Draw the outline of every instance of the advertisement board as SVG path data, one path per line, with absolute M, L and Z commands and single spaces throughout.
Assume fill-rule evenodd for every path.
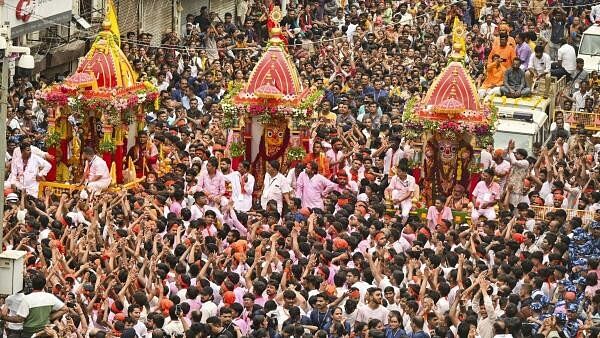
M 8 22 L 11 28 L 11 37 L 15 38 L 28 33 L 41 30 L 48 27 L 58 24 L 64 25 L 69 22 L 72 16 L 73 0 L 0 0 L 4 3 L 3 10 L 3 21 Z

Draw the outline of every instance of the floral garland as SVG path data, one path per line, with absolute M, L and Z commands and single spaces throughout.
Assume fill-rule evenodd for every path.
M 55 130 L 51 132 L 50 132 L 47 137 L 45 141 L 45 144 L 48 148 L 58 146 L 60 143 L 61 137 L 59 132 Z
M 103 153 L 109 152 L 112 153 L 115 151 L 116 147 L 116 146 L 115 142 L 111 139 L 105 139 L 101 140 L 98 146 L 100 152 Z
M 456 140 L 459 134 L 463 132 L 463 127 L 466 127 L 465 126 L 453 121 L 443 121 L 438 127 L 437 131 L 447 139 L 452 140 Z
M 302 160 L 306 157 L 306 152 L 304 148 L 299 146 L 295 146 L 297 147 L 290 147 L 288 150 L 288 159 L 292 161 L 295 161 Z
M 303 128 L 310 127 L 311 124 L 308 118 L 312 112 L 313 107 L 321 100 L 324 94 L 324 90 L 317 90 L 311 93 L 296 107 L 267 106 L 258 104 L 246 105 L 233 103 L 232 98 L 238 94 L 242 89 L 242 85 L 236 84 L 224 97 L 220 103 L 224 114 L 223 123 L 226 128 L 238 127 L 240 116 L 246 114 L 253 117 L 258 117 L 258 121 L 262 123 L 269 123 L 274 119 L 285 117 L 291 118 L 294 128 Z
M 239 122 L 240 108 L 233 104 L 232 99 L 242 88 L 242 84 L 236 84 L 226 93 L 220 103 L 222 109 L 224 114 L 223 119 L 223 124 L 225 128 L 231 128 L 238 127 Z
M 311 109 L 321 100 L 324 95 L 324 90 L 319 89 L 321 90 L 315 90 L 304 99 L 299 106 L 300 109 L 302 109 L 306 110 Z
M 94 93 L 86 92 L 82 93 L 64 86 L 60 86 L 59 88 L 41 93 L 40 98 L 43 102 L 53 105 L 68 106 L 73 114 L 80 118 L 83 116 L 83 112 L 97 112 L 109 115 L 109 119 L 114 126 L 121 125 L 120 113 L 135 111 L 139 105 L 143 105 L 156 108 L 159 98 L 159 94 L 155 88 L 146 86 L 146 90 L 139 90 L 135 92 L 128 92 L 124 94 L 120 94 L 115 91 L 107 92 L 98 92 Z
M 401 132 L 401 136 L 410 140 L 418 140 L 424 132 L 438 132 L 446 138 L 454 140 L 461 134 L 470 134 L 476 137 L 480 146 L 484 146 L 493 142 L 493 135 L 495 131 L 495 127 L 497 120 L 497 109 L 493 104 L 490 108 L 490 112 L 487 117 L 487 121 L 479 123 L 471 123 L 464 121 L 459 122 L 455 121 L 438 121 L 424 120 L 419 118 L 415 115 L 414 111 L 417 106 L 417 100 L 413 97 L 405 105 L 403 117 L 404 127 Z
M 246 150 L 245 144 L 241 142 L 232 142 L 229 147 L 229 151 L 232 158 L 235 158 L 244 155 Z

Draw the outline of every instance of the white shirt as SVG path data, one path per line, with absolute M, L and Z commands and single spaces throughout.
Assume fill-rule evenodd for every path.
M 577 57 L 574 49 L 571 45 L 567 44 L 563 44 L 558 50 L 558 60 L 563 62 L 560 63 L 564 69 L 572 75 L 574 75 L 576 68 L 576 59 Z
M 590 92 L 586 92 L 582 94 L 580 90 L 577 90 L 577 91 L 573 93 L 572 97 L 574 101 L 574 105 L 575 111 L 579 111 L 581 109 L 585 107 L 585 102 L 586 98 L 590 96 Z
M 598 20 L 600 20 L 600 5 L 596 5 L 591 8 L 590 17 L 591 23 L 593 24 Z
M 492 154 L 485 149 L 483 149 L 481 150 L 480 161 L 484 170 L 490 167 L 492 163 L 493 159 Z
M 206 319 L 213 316 L 217 316 L 218 310 L 218 308 L 216 304 L 212 301 L 207 301 L 209 302 L 203 302 L 201 307 L 200 310 L 202 315 L 201 317 L 201 321 L 199 321 L 203 324 L 206 324 Z
M 191 221 L 204 217 L 204 215 L 208 210 L 212 210 L 216 215 L 216 219 L 222 223 L 223 221 L 223 216 L 219 209 L 212 207 L 208 205 L 205 205 L 202 207 L 195 203 L 191 206 L 190 210 L 191 214 L 190 222 Z
M 180 320 L 173 320 L 164 326 L 164 330 L 167 335 L 170 336 L 174 336 L 177 334 L 181 334 L 182 336 L 185 332 L 183 325 Z
M 95 155 L 89 162 L 89 176 L 85 179 L 89 180 L 90 178 L 98 175 L 101 176 L 97 181 L 107 182 L 106 181 L 110 182 L 111 179 L 109 170 L 107 164 L 104 159 L 99 156 Z
M 270 200 L 275 200 L 277 203 L 278 210 L 281 214 L 283 207 L 283 195 L 292 191 L 291 187 L 288 181 L 284 175 L 278 172 L 275 177 L 271 177 L 267 172 L 264 179 L 263 190 L 261 196 L 261 205 L 263 209 L 266 209 L 267 203 Z
M 49 321 L 50 314 L 63 308 L 65 304 L 52 294 L 44 292 L 34 292 L 28 295 L 25 295 L 20 303 L 17 311 L 17 315 L 26 319 L 33 311 L 35 316 L 41 317 Z
M 240 191 L 238 195 L 231 195 L 234 200 L 234 206 L 236 210 L 240 210 L 246 212 L 252 208 L 252 195 L 254 187 L 255 181 L 254 176 L 248 173 L 242 176 L 237 172 L 239 176 L 240 187 Z M 246 179 L 244 185 L 242 178 Z
M 28 194 L 37 198 L 39 189 L 39 183 L 36 178 L 39 176 L 46 176 L 51 169 L 51 164 L 39 156 L 32 153 L 26 165 L 23 161 L 20 151 L 18 156 L 13 156 L 11 163 L 11 172 L 8 181 L 9 184 L 17 186 L 20 189 L 25 189 Z
M 21 292 L 13 295 L 8 296 L 5 300 L 5 304 L 7 305 L 9 311 L 9 315 L 12 316 L 16 315 L 20 305 L 23 300 L 26 296 Z M 13 330 L 23 330 L 23 323 L 17 323 L 7 322 L 7 328 Z
M 480 29 L 481 34 L 485 36 L 487 39 L 491 38 L 497 27 L 498 26 L 494 23 L 493 22 L 488 25 L 487 22 L 483 22 L 485 23 L 481 24 Z
M 413 25 L 413 17 L 408 11 L 401 15 L 401 16 L 399 24 L 403 26 L 404 25 Z
M 541 58 L 538 59 L 535 54 L 536 53 L 532 53 L 529 59 L 528 68 L 529 69 L 533 69 L 535 70 L 537 74 L 546 73 L 550 72 L 551 66 L 552 61 L 550 57 L 547 53 L 543 53 Z
M 386 154 L 384 158 L 384 174 L 388 174 L 391 168 L 398 165 L 400 160 L 400 159 L 404 158 L 404 152 L 400 146 L 395 152 L 392 148 L 391 150 L 391 148 L 386 151 Z

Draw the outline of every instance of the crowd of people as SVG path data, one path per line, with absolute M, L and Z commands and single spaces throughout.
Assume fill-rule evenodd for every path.
M 269 161 L 261 191 L 255 191 L 257 180 L 248 161 L 231 168 L 220 102 L 232 87 L 246 81 L 267 40 L 268 2 L 239 0 L 235 13 L 217 14 L 206 9 L 188 15 L 181 29 L 165 35 L 160 46 L 151 46 L 149 34 L 126 34 L 121 47 L 141 78 L 155 83 L 160 91 L 160 109 L 147 112 L 147 126 L 127 155 L 147 178 L 136 190 L 107 192 L 109 169 L 93 148 L 83 149 L 85 192 L 60 195 L 39 194 L 39 184 L 51 168 L 43 140 L 47 125 L 45 109 L 35 95 L 46 83 L 15 76 L 9 98 L 7 168 L 3 249 L 26 250 L 24 291 L 4 298 L 0 316 L 6 337 L 154 337 L 229 337 L 418 338 L 597 337 L 600 330 L 600 182 L 598 162 L 600 134 L 591 134 L 568 118 L 571 111 L 596 112 L 599 74 L 586 72 L 576 54 L 584 29 L 600 19 L 600 6 L 584 1 L 419 1 L 325 0 L 284 2 L 280 25 L 303 84 L 326 90 L 312 128 L 311 150 L 305 161 L 284 172 L 280 161 Z M 482 95 L 528 96 L 535 80 L 566 77 L 567 89 L 559 95 L 549 142 L 517 150 L 512 140 L 499 150 L 490 145 L 481 152 L 481 180 L 473 190 L 457 184 L 449 196 L 436 196 L 423 220 L 413 213 L 420 189 L 409 165 L 415 151 L 401 133 L 403 108 L 409 98 L 423 96 L 452 53 L 451 27 L 457 17 L 468 27 L 465 62 Z M 466 212 L 471 218 L 457 223 L 452 211 Z M 541 217 L 533 208 L 545 206 L 549 211 Z M 168 157 L 170 172 L 159 162 Z

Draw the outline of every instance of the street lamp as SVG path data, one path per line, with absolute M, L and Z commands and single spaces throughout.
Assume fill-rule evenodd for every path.
M 13 46 L 10 37 L 10 27 L 6 24 L 0 27 L 0 57 L 2 60 L 2 66 L 0 96 L 0 254 L 3 250 L 3 244 L 4 240 L 3 236 L 4 226 L 4 205 L 5 203 L 4 188 L 6 165 L 6 153 L 7 149 L 6 136 L 6 128 L 8 104 L 8 96 L 10 69 L 9 68 L 10 56 L 14 54 L 22 54 L 18 61 L 17 67 L 30 71 L 34 68 L 35 64 L 34 58 L 30 53 L 30 48 L 27 47 Z M 0 13 L 2 12 L 0 5 Z

